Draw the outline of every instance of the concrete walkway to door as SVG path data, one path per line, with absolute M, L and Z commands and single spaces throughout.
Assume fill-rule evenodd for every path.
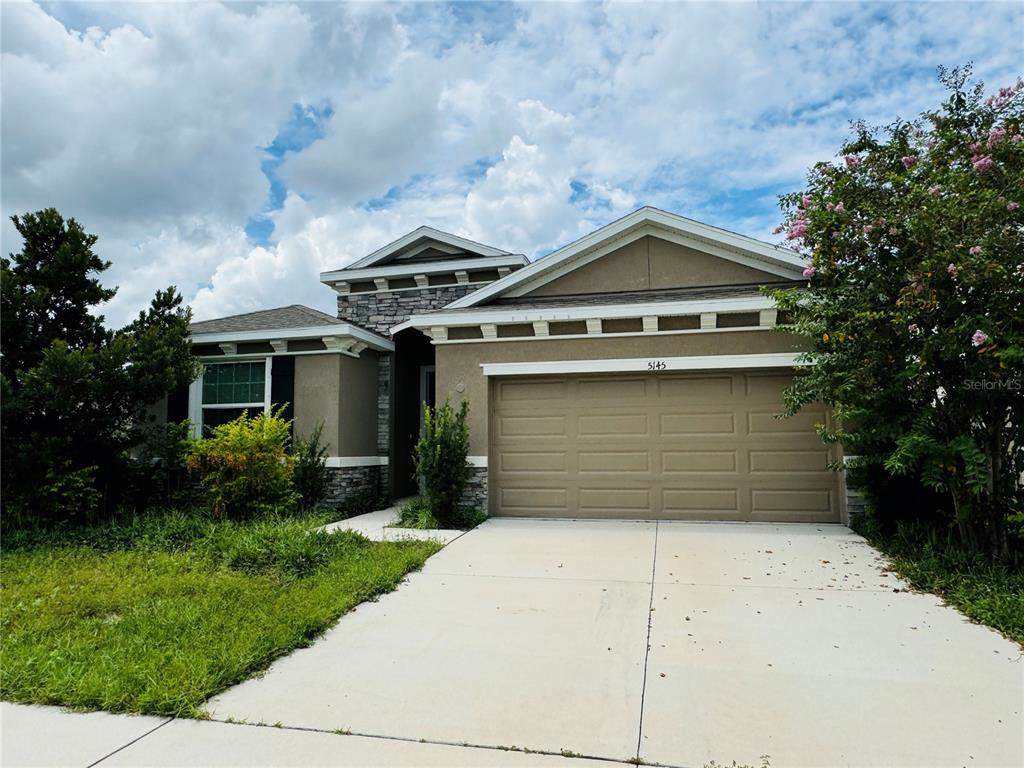
M 931 595 L 907 592 L 866 541 L 840 526 L 493 519 L 449 545 L 397 591 L 348 615 L 316 644 L 277 662 L 265 676 L 227 691 L 208 705 L 213 718 L 444 744 L 501 747 L 699 767 L 711 760 L 758 764 L 764 754 L 776 765 L 1021 765 L 1024 761 L 1024 661 L 1018 647 L 987 628 L 973 624 Z

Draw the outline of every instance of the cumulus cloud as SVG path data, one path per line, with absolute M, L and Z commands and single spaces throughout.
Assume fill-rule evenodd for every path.
M 116 324 L 136 313 L 156 288 L 174 282 L 202 317 L 300 301 L 330 311 L 334 294 L 316 280 L 319 270 L 339 268 L 423 223 L 535 257 L 640 205 L 651 204 L 765 238 L 776 219 L 775 194 L 798 187 L 808 166 L 833 153 L 855 117 L 879 123 L 914 115 L 941 97 L 934 66 L 974 60 L 977 72 L 994 86 L 1020 75 L 1022 8 L 1014 4 L 502 4 L 72 4 L 4 3 L 2 12 L 2 207 L 7 214 L 54 205 L 95 232 L 121 291 L 104 313 Z M 313 106 L 320 117 L 316 133 L 296 139 L 290 122 Z M 246 224 L 262 216 L 274 225 L 268 237 L 246 236 Z M 7 222 L 0 231 L 5 252 L 18 248 L 16 234 Z

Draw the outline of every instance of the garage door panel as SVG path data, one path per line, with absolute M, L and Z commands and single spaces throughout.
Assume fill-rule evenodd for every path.
M 734 435 L 736 431 L 736 425 L 735 414 L 731 412 L 694 412 L 684 413 L 661 413 L 660 422 L 660 435 L 665 436 L 676 436 L 723 435 Z
M 491 500 L 494 514 L 533 516 L 837 522 L 838 514 L 837 474 L 827 468 L 835 450 L 821 444 L 813 425 L 826 421 L 827 411 L 820 405 L 789 419 L 774 418 L 782 409 L 781 394 L 790 376 L 739 371 L 731 373 L 642 374 L 542 377 L 527 379 L 511 390 L 499 379 L 492 386 Z
M 699 474 L 709 472 L 716 472 L 735 473 L 737 469 L 737 450 L 718 451 L 708 450 L 691 450 L 681 451 L 661 450 L 661 462 L 662 472 L 668 474 Z
M 521 509 L 531 509 L 544 510 L 552 512 L 565 512 L 567 508 L 567 490 L 563 488 L 527 488 L 507 487 L 500 490 L 502 508 L 510 510 Z
M 518 401 L 558 400 L 563 401 L 567 398 L 568 381 L 564 380 L 533 380 L 529 381 L 503 381 L 498 386 L 500 399 L 506 403 L 514 403 Z
M 828 472 L 829 454 L 828 450 L 824 447 L 818 450 L 753 450 L 749 451 L 750 470 L 751 474 L 768 473 L 783 473 L 781 474 Z
M 568 457 L 564 451 L 504 451 L 499 456 L 499 467 L 502 472 L 509 475 L 516 473 L 534 474 L 539 473 L 566 473 Z
M 682 399 L 692 403 L 720 403 L 725 398 L 733 397 L 734 378 L 730 375 L 722 377 L 708 377 L 696 378 L 692 377 L 660 378 L 656 380 L 658 397 L 662 399 L 678 400 Z
M 602 451 L 593 452 L 585 451 L 580 451 L 578 455 L 578 469 L 580 473 L 646 473 L 650 471 L 651 461 L 650 452 L 646 450 L 628 452 L 616 451 L 612 452 Z
M 577 432 L 580 437 L 604 437 L 645 436 L 649 433 L 648 418 L 646 414 L 622 414 L 618 415 L 611 413 L 606 414 L 597 413 L 590 415 L 582 415 L 578 417 Z
M 634 399 L 641 399 L 645 397 L 647 382 L 642 377 L 633 379 L 613 380 L 579 380 L 576 390 L 576 397 L 583 400 L 607 401 L 613 405 L 617 402 L 621 402 L 623 398 Z
M 737 489 L 678 488 L 664 490 L 662 496 L 663 502 L 662 507 L 665 512 L 683 512 L 692 513 L 707 510 L 718 512 L 729 511 L 740 512 L 739 493 Z
M 646 511 L 650 508 L 651 496 L 649 489 L 626 489 L 581 487 L 579 491 L 579 504 L 581 515 L 588 510 L 609 509 L 621 509 Z
M 514 415 L 504 415 L 498 421 L 498 434 L 503 437 L 566 437 L 567 418 L 562 415 L 540 416 Z
M 771 512 L 782 512 L 791 511 L 804 512 L 818 510 L 828 507 L 830 500 L 830 491 L 826 489 L 807 490 L 793 489 L 774 490 L 760 488 L 751 490 L 752 506 L 752 513 L 757 514 Z

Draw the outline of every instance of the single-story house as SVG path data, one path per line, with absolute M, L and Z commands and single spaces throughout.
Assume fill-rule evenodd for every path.
M 792 379 L 801 341 L 774 328 L 780 316 L 761 286 L 804 285 L 802 259 L 791 251 L 646 206 L 536 261 L 428 227 L 419 228 L 342 269 L 321 273 L 320 280 L 337 293 L 337 317 L 305 307 L 291 306 L 193 323 L 191 340 L 206 370 L 187 392 L 169 399 L 168 416 L 191 419 L 198 429 L 233 418 L 237 413 L 287 403 L 296 433 L 306 434 L 322 421 L 335 502 L 354 490 L 371 488 L 394 498 L 416 493 L 412 457 L 425 403 L 469 401 L 472 481 L 468 500 L 496 515 L 592 518 L 639 518 L 840 522 L 847 514 L 842 475 L 828 468 L 840 449 L 821 443 L 814 425 L 832 418 L 825 406 L 780 419 L 781 393 Z

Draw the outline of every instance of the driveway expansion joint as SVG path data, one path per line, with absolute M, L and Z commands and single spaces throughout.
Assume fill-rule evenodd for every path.
M 635 757 L 639 763 L 643 731 L 644 697 L 646 693 L 648 668 L 651 645 L 651 632 L 654 609 L 654 594 L 656 585 L 658 536 L 659 526 L 656 521 L 654 532 L 654 549 L 652 558 L 651 581 L 650 595 L 647 616 L 647 627 L 643 679 L 640 702 L 640 709 L 638 721 L 637 747 Z
M 97 760 L 87 765 L 86 768 L 92 768 L 102 763 L 114 755 L 135 744 L 171 722 L 176 718 L 170 717 L 139 736 L 107 754 L 101 757 Z

